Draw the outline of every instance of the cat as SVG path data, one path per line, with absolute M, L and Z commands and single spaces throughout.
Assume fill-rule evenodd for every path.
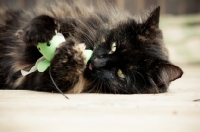
M 170 83 L 182 76 L 183 72 L 181 68 L 171 63 L 168 56 L 168 52 L 164 44 L 162 32 L 159 28 L 160 7 L 156 7 L 140 17 L 133 16 L 126 11 L 120 10 L 113 6 L 104 4 L 97 7 L 87 6 L 82 3 L 69 3 L 62 1 L 55 1 L 53 2 L 37 5 L 32 9 L 20 10 L 13 10 L 9 9 L 1 11 L 0 16 L 0 79 L 1 77 L 0 85 L 1 89 L 21 89 L 42 91 L 49 92 L 57 92 L 49 74 L 51 74 L 56 84 L 62 92 L 69 93 L 100 93 L 123 94 L 158 93 L 167 92 Z M 50 67 L 42 73 L 37 71 L 25 76 L 21 76 L 21 70 L 29 70 L 36 63 L 37 59 L 42 56 L 37 47 L 38 42 L 49 42 L 56 33 L 55 31 L 63 34 L 66 39 L 56 50 L 55 55 L 51 61 Z M 84 48 L 80 47 L 83 42 L 87 47 L 85 48 L 94 51 L 88 63 L 85 62 Z

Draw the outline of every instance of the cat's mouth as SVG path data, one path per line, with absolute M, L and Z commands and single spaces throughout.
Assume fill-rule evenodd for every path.
M 95 69 L 95 71 L 99 69 L 97 68 L 90 62 L 88 65 L 88 68 L 92 71 L 94 71 Z

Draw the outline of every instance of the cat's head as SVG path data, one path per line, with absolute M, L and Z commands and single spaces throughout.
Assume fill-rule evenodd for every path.
M 160 7 L 155 8 L 147 18 L 141 22 L 137 22 L 135 19 L 131 18 L 125 22 L 120 24 L 115 28 L 107 31 L 105 35 L 99 37 L 99 41 L 94 47 L 94 52 L 92 57 L 85 71 L 85 75 L 90 81 L 88 91 L 92 92 L 115 93 L 158 93 L 167 91 L 167 89 L 171 81 L 181 77 L 183 73 L 180 68 L 170 63 L 168 59 L 168 54 L 166 49 L 163 44 L 163 38 L 161 30 L 159 28 L 159 23 Z

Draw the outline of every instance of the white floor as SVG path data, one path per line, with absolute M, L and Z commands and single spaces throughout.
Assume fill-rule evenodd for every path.
M 182 78 L 172 83 L 169 92 L 163 94 L 137 95 L 118 95 L 96 94 L 82 94 L 66 95 L 71 99 L 67 100 L 60 94 L 46 93 L 31 91 L 20 91 L 0 90 L 0 132 L 75 132 L 131 132 L 139 132 L 143 131 L 154 132 L 200 132 L 200 66 L 182 66 L 185 73 Z

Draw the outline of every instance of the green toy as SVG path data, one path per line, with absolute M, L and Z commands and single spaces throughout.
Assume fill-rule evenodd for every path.
M 54 56 L 56 49 L 61 43 L 65 41 L 65 40 L 64 36 L 60 33 L 58 33 L 54 36 L 53 36 L 52 40 L 49 41 L 51 42 L 46 43 L 48 42 L 41 43 L 40 41 L 37 46 L 37 47 L 40 52 L 43 56 L 37 60 L 36 64 L 32 67 L 29 71 L 21 70 L 22 75 L 25 76 L 33 72 L 38 70 L 39 72 L 43 72 L 50 66 L 50 62 L 51 60 Z M 88 62 L 92 55 L 93 51 L 91 50 L 84 50 L 83 54 L 86 56 L 86 62 Z
M 39 42 L 37 46 L 38 49 L 43 56 L 46 60 L 44 60 L 38 63 L 37 68 L 39 72 L 43 72 L 50 66 L 50 62 L 51 60 L 54 56 L 56 49 L 61 43 L 65 41 L 65 39 L 63 35 L 61 33 L 57 33 L 48 43 L 46 42 L 43 43 Z
M 38 49 L 45 59 L 45 60 L 42 61 L 38 63 L 37 68 L 39 72 L 43 72 L 50 66 L 50 62 L 51 60 L 54 56 L 56 49 L 61 43 L 65 41 L 65 40 L 64 36 L 60 33 L 57 33 L 54 37 L 53 35 L 52 41 L 51 39 L 49 43 L 44 42 L 46 43 L 38 43 L 37 49 L 38 47 Z M 86 57 L 86 62 L 88 62 L 88 61 L 91 57 L 93 52 L 92 50 L 85 50 L 84 53 Z
M 93 51 L 91 50 L 85 50 L 84 53 L 86 57 L 86 62 L 88 62 L 92 55 Z

